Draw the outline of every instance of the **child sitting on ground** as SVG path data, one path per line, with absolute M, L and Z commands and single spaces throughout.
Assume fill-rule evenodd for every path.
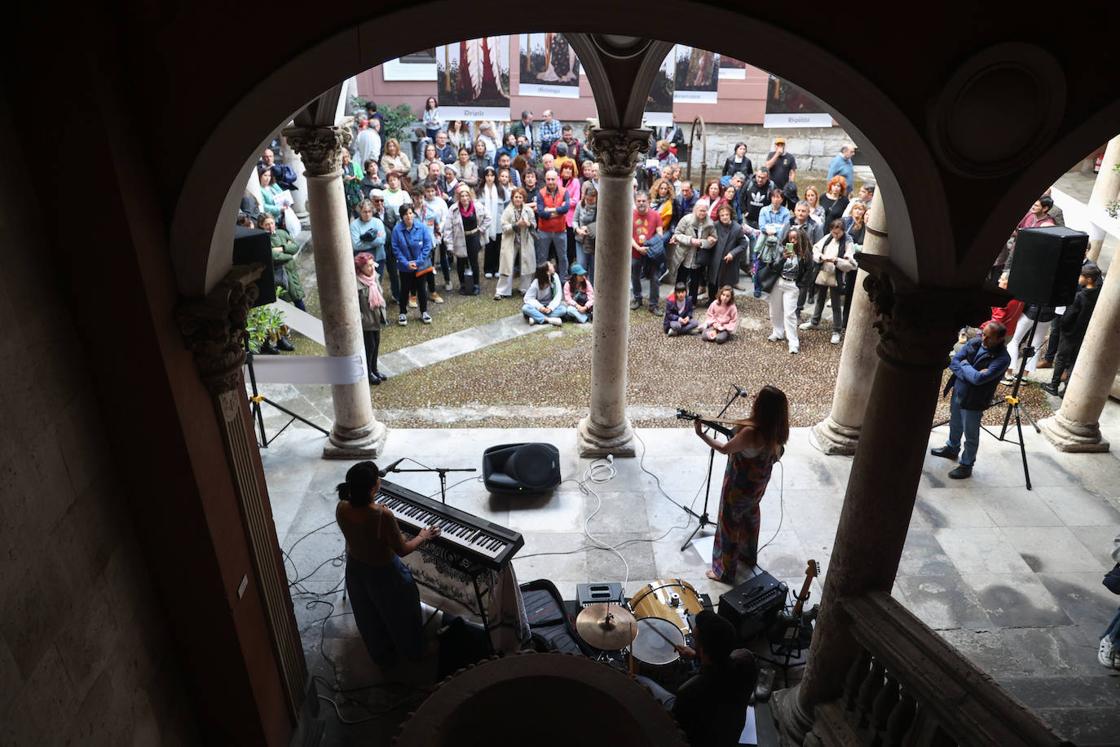
M 569 281 L 564 286 L 564 303 L 569 317 L 582 324 L 591 321 L 593 315 L 594 295 L 594 290 L 588 278 L 587 271 L 579 263 L 571 265 L 569 269 L 570 274 Z
M 693 318 L 693 302 L 688 292 L 688 286 L 682 282 L 677 282 L 673 293 L 667 301 L 663 319 L 663 328 L 667 335 L 671 337 L 683 334 L 691 334 L 699 326 Z
M 703 325 L 702 336 L 704 340 L 722 344 L 728 341 L 737 328 L 739 320 L 737 308 L 734 301 L 734 292 L 731 286 L 725 285 L 720 288 L 715 300 L 708 307 Z
M 522 311 L 529 324 L 551 324 L 559 327 L 567 311 L 563 303 L 563 293 L 558 275 L 551 271 L 551 264 L 547 262 L 536 267 L 535 280 L 526 291 Z

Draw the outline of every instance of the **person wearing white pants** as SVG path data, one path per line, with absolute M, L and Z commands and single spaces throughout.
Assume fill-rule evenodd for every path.
M 768 339 L 771 341 L 786 340 L 790 354 L 799 353 L 800 342 L 798 336 L 798 317 L 796 311 L 799 289 L 795 281 L 780 277 L 769 294 L 770 317 L 773 331 Z
M 777 276 L 769 290 L 769 306 L 772 331 L 768 341 L 786 340 L 790 354 L 800 353 L 797 306 L 801 287 L 810 281 L 810 274 L 813 268 L 812 245 L 804 231 L 791 232 L 783 250 L 767 267 L 771 277 Z
M 1036 304 L 1027 304 L 1023 311 L 1023 317 L 1017 325 L 1008 347 L 1011 361 L 1007 374 L 1009 380 L 1018 372 L 1021 361 L 1020 352 L 1024 340 L 1037 320 L 1037 325 L 1029 343 L 1035 352 L 1026 362 L 1025 373 L 1030 373 L 1036 370 L 1042 351 L 1041 346 L 1056 314 L 1054 307 L 1043 307 Z

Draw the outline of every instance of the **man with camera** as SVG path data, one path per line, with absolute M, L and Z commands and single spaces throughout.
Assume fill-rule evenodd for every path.
M 932 455 L 956 461 L 960 452 L 959 465 L 947 475 L 952 479 L 965 479 L 971 476 L 978 448 L 981 419 L 985 408 L 991 403 L 994 392 L 1011 360 L 1005 344 L 1006 328 L 1002 323 L 993 321 L 986 324 L 981 334 L 964 345 L 952 358 L 949 368 L 952 373 L 943 393 L 952 392 L 949 436 L 944 446 L 930 450 Z M 960 453 L 962 434 L 964 439 L 963 453 Z

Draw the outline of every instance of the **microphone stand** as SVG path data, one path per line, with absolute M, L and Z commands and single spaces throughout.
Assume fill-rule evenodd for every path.
M 691 544 L 695 536 L 706 526 L 714 526 L 715 522 L 711 521 L 708 512 L 708 507 L 714 462 L 715 449 L 710 446 L 707 473 L 704 507 L 702 513 L 698 515 L 691 508 L 682 506 L 686 512 L 698 519 L 698 524 L 680 548 L 682 552 Z M 717 419 L 721 418 L 728 410 L 744 393 L 736 387 L 718 414 Z
M 438 473 L 440 484 L 441 503 L 446 505 L 446 488 L 447 474 L 450 472 L 476 472 L 477 468 L 448 468 L 444 467 L 428 468 L 407 468 L 393 467 L 386 470 L 386 473 L 424 473 L 433 472 Z

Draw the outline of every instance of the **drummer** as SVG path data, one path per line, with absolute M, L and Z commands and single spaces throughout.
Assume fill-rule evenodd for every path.
M 755 688 L 758 672 L 753 656 L 746 649 L 735 650 L 737 636 L 734 627 L 728 620 L 709 610 L 702 610 L 693 619 L 694 648 L 684 645 L 675 646 L 681 656 L 700 660 L 699 672 L 684 683 L 674 695 L 646 676 L 637 677 L 672 714 L 688 738 L 689 744 L 716 747 L 737 745 L 744 726 L 749 699 Z

